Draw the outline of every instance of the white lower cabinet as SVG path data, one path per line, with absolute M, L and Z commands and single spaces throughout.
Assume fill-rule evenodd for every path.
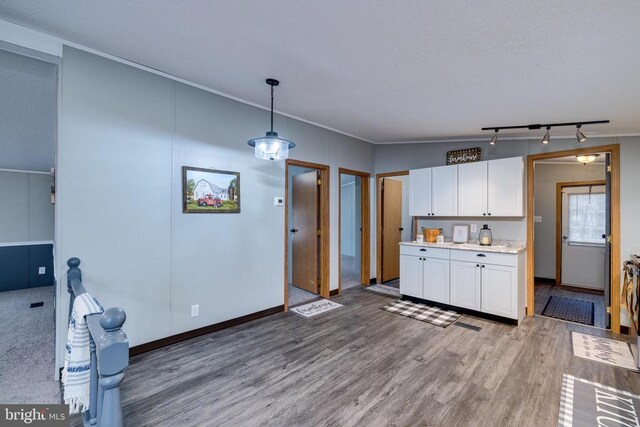
M 400 294 L 447 304 L 449 303 L 449 259 L 436 258 L 432 258 L 410 255 L 400 255 Z
M 484 264 L 481 269 L 482 273 L 482 311 L 488 313 L 505 317 L 513 318 L 517 318 L 518 313 L 517 306 L 517 267 Z
M 450 296 L 451 305 L 481 311 L 481 268 L 478 263 L 452 260 L 451 265 Z

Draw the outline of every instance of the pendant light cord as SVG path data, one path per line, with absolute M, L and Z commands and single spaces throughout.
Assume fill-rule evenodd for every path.
M 274 87 L 275 86 L 271 85 L 271 132 L 273 132 L 273 119 L 274 101 Z

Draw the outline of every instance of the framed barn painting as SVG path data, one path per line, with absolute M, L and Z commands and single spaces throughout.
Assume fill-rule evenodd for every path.
M 183 186 L 182 190 L 183 194 L 183 213 L 240 213 L 240 173 L 227 171 L 183 166 L 182 170 Z

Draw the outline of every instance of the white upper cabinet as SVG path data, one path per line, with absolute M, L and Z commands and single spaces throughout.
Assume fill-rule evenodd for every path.
M 432 210 L 432 170 L 428 168 L 409 170 L 409 208 L 411 216 L 431 216 Z
M 431 199 L 432 207 L 432 215 L 439 216 L 454 216 L 458 215 L 458 168 L 456 164 L 452 166 L 435 167 L 431 169 L 432 175 L 432 195 Z
M 488 164 L 488 161 L 477 162 L 458 165 L 458 216 L 486 216 L 488 212 L 487 206 L 488 202 L 487 194 Z
M 524 216 L 523 205 L 523 179 L 524 165 L 522 157 L 494 160 L 487 162 L 488 166 L 487 181 L 488 208 L 487 215 L 494 216 L 510 216 L 517 217 Z

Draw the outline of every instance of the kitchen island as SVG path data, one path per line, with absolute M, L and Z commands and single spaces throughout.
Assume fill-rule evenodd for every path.
M 509 241 L 498 241 L 492 246 L 482 246 L 476 243 L 455 244 L 450 242 L 444 243 L 400 242 L 400 293 L 405 297 L 438 304 L 472 311 L 476 313 L 494 316 L 516 324 L 526 316 L 526 261 L 525 256 L 526 246 L 523 242 Z

